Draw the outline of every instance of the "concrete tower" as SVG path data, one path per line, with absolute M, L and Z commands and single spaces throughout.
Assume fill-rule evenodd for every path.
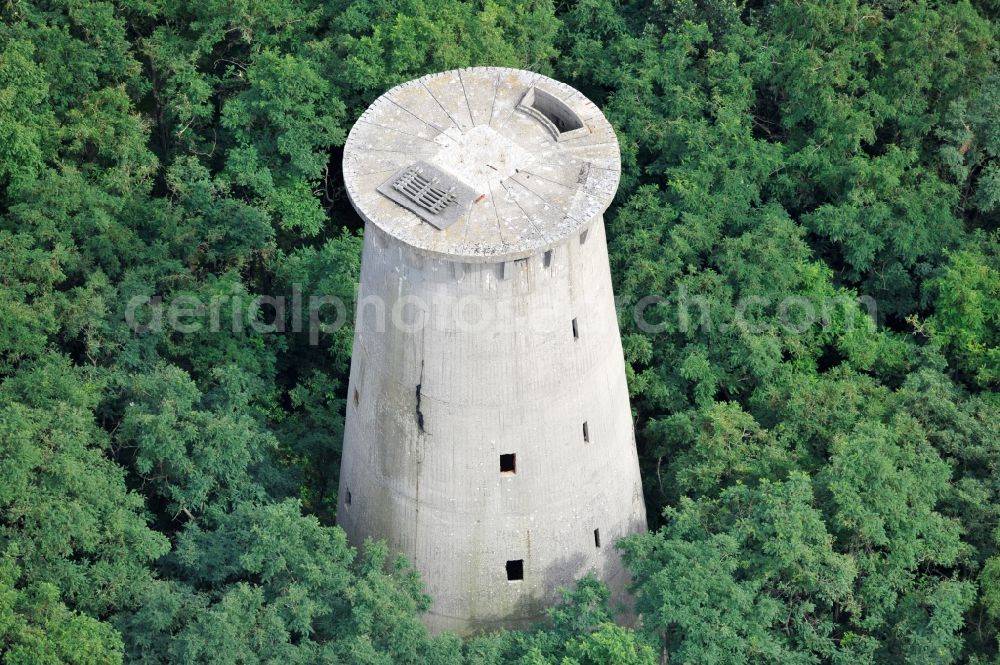
M 622 598 L 626 575 L 613 543 L 621 536 L 645 529 L 645 514 L 602 215 L 614 196 L 620 175 L 619 147 L 613 130 L 598 108 L 572 87 L 531 72 L 499 68 L 469 68 L 427 76 L 396 87 L 375 101 L 352 128 L 344 152 L 344 177 L 351 201 L 366 223 L 337 517 L 354 545 L 379 537 L 418 567 L 434 603 L 425 621 L 433 631 L 451 629 L 460 633 L 531 624 L 558 598 L 558 590 L 592 570 L 609 584 L 614 598 Z

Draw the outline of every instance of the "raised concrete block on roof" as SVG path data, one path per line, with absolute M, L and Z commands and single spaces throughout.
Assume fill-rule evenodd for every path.
M 602 217 L 615 193 L 620 167 L 618 143 L 608 122 L 589 100 L 569 86 L 531 72 L 498 68 L 470 68 L 427 76 L 392 89 L 375 101 L 356 123 L 345 146 L 344 175 L 351 201 L 366 222 L 337 518 L 356 546 L 369 537 L 384 539 L 418 567 L 433 601 L 425 622 L 434 630 L 474 631 L 527 625 L 543 618 L 545 608 L 558 601 L 558 591 L 591 570 L 608 582 L 615 599 L 623 599 L 626 578 L 614 540 L 645 528 L 645 515 Z

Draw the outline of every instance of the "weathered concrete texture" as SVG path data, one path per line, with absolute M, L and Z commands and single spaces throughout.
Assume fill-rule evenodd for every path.
M 432 256 L 475 262 L 525 258 L 550 248 L 578 231 L 607 208 L 617 188 L 620 172 L 619 146 L 613 130 L 598 108 L 575 89 L 536 73 L 502 68 L 469 68 L 426 76 L 393 88 L 373 103 L 352 128 L 344 149 L 344 180 L 351 199 L 360 216 L 417 250 Z M 418 159 L 446 169 L 478 193 L 472 200 L 463 201 L 459 221 L 442 232 L 376 191 L 379 186 Z M 579 122 L 583 127 L 559 134 L 547 117 L 559 122 Z M 517 108 L 524 101 L 537 105 Z
M 375 191 L 392 172 L 368 182 L 363 193 L 355 179 L 351 196 L 378 197 L 392 207 L 384 220 L 367 218 L 337 517 L 354 544 L 381 537 L 418 567 L 434 603 L 425 620 L 432 630 L 452 629 L 460 633 L 525 625 L 541 619 L 545 608 L 558 600 L 558 589 L 592 570 L 609 583 L 617 600 L 624 597 L 625 572 L 613 544 L 620 536 L 645 529 L 645 513 L 600 207 L 584 224 L 563 224 L 561 215 L 537 216 L 550 238 L 482 237 L 501 258 L 489 260 L 487 254 L 468 255 L 468 245 L 454 239 L 434 244 L 432 234 L 447 234 L 463 222 L 442 231 Z M 530 114 L 513 110 L 537 75 L 489 68 L 462 71 L 463 81 L 502 76 L 523 86 L 497 92 L 512 101 L 502 107 L 541 126 Z M 524 580 L 508 581 L 506 562 L 523 560 Z M 502 472 L 500 455 L 515 454 L 514 472 Z M 594 108 L 588 121 L 604 127 L 607 123 Z M 413 152 L 409 160 L 428 160 L 428 154 Z M 435 84 L 424 78 L 420 88 L 433 91 Z M 463 181 L 477 182 L 474 166 Z M 471 121 L 454 131 L 474 132 Z M 470 113 L 477 118 L 475 98 L 470 98 Z M 350 168 L 374 168 L 360 160 Z M 602 159 L 617 164 L 616 152 Z M 497 139 L 474 136 L 467 141 Z

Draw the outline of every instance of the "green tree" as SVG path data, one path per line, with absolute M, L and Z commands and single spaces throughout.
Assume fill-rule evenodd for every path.
M 169 549 L 165 538 L 147 527 L 142 496 L 126 489 L 122 469 L 107 458 L 108 438 L 95 421 L 93 410 L 99 397 L 100 384 L 73 367 L 65 358 L 53 355 L 0 385 L 0 448 L 3 460 L 0 490 L 0 546 L 21 572 L 15 582 L 20 588 L 45 583 L 56 587 L 69 608 L 98 616 L 136 605 L 153 577 L 149 565 Z
M 316 518 L 302 515 L 300 504 L 291 500 L 267 506 L 246 501 L 211 527 L 192 521 L 178 537 L 175 551 L 167 558 L 165 570 L 179 581 L 158 583 L 143 606 L 121 620 L 128 659 L 138 663 L 188 662 L 193 663 L 423 663 L 428 657 L 443 658 L 461 647 L 453 638 L 429 639 L 417 616 L 429 605 L 415 571 L 402 561 L 389 562 L 384 545 L 368 542 L 364 556 L 348 546 L 342 529 L 321 526 Z
M 940 348 L 953 360 L 957 368 L 974 383 L 986 387 L 993 386 L 1000 382 L 1000 263 L 997 239 L 982 243 L 986 250 L 967 249 L 951 255 L 943 273 L 927 285 L 936 294 L 935 311 L 927 320 L 925 330 L 931 337 L 931 343 Z
M 998 7 L 994 0 L 954 2 L 650 0 L 514 1 L 189 2 L 12 0 L 0 9 L 0 484 L 0 660 L 21 662 L 141 662 L 476 663 L 804 662 L 996 662 L 1000 629 L 996 525 L 1000 515 L 1000 403 L 997 399 Z M 568 591 L 545 626 L 460 640 L 428 637 L 417 619 L 428 605 L 414 571 L 373 543 L 359 556 L 332 525 L 353 328 L 311 330 L 309 296 L 334 295 L 353 311 L 363 225 L 345 200 L 339 164 L 346 131 L 371 100 L 393 85 L 438 70 L 479 64 L 524 67 L 563 78 L 596 101 L 616 127 L 624 154 L 620 194 L 605 216 L 649 511 L 655 530 L 624 543 L 643 619 L 634 630 L 616 626 L 604 586 L 589 577 Z M 302 317 L 276 303 L 302 297 Z M 327 304 L 315 316 L 327 323 L 340 314 Z
M 68 609 L 60 600 L 60 592 L 54 585 L 43 582 L 33 584 L 26 588 L 16 588 L 13 583 L 19 576 L 19 571 L 6 556 L 0 562 L 0 646 L 0 655 L 5 665 L 121 665 L 123 645 L 120 635 L 112 626 Z

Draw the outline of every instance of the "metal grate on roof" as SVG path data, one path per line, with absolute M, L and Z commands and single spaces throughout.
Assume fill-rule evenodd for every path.
M 436 178 L 430 179 L 423 175 L 418 167 L 411 167 L 392 183 L 392 187 L 401 192 L 433 214 L 438 215 L 450 205 L 455 203 L 454 187 L 446 190 L 435 185 L 441 181 Z
M 439 229 L 445 229 L 455 223 L 475 197 L 475 191 L 449 174 L 424 161 L 418 161 L 397 172 L 377 189 L 380 193 L 412 212 Z

